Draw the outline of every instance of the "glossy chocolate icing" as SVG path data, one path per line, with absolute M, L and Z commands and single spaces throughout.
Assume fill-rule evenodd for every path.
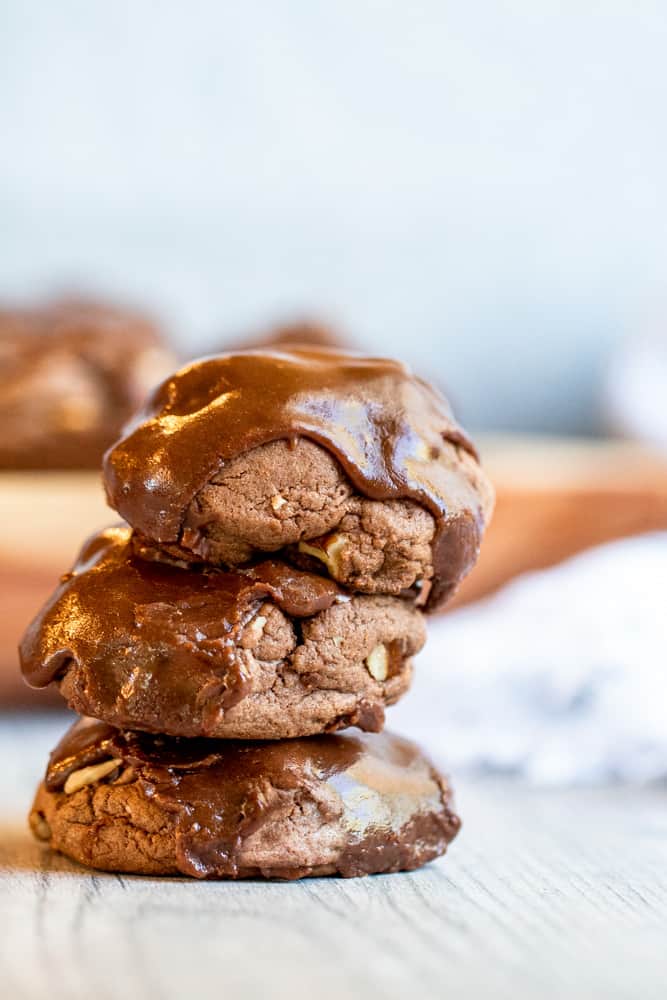
M 442 456 L 445 442 L 476 457 L 474 448 L 454 419 L 445 398 L 397 361 L 365 357 L 319 348 L 295 347 L 279 351 L 248 351 L 205 358 L 189 365 L 159 386 L 123 436 L 105 455 L 105 482 L 109 503 L 136 529 L 162 545 L 179 543 L 189 504 L 226 462 L 260 445 L 280 439 L 309 438 L 332 452 L 359 493 L 375 500 L 410 498 L 426 507 L 436 517 L 436 534 L 433 546 L 434 578 L 426 609 L 440 605 L 476 560 L 483 524 L 479 494 L 456 462 Z
M 272 601 L 291 618 L 308 617 L 346 597 L 330 579 L 293 569 L 276 561 L 266 561 L 240 572 L 226 572 L 213 568 L 198 570 L 180 568 L 167 562 L 139 558 L 134 549 L 135 540 L 128 527 L 113 527 L 99 533 L 86 542 L 72 571 L 63 576 L 57 590 L 26 631 L 19 649 L 24 677 L 34 687 L 44 687 L 61 675 L 72 660 L 84 667 L 88 696 L 102 715 L 104 707 L 122 719 L 124 702 L 140 696 L 149 699 L 154 686 L 159 685 L 162 703 L 185 711 L 186 695 L 206 683 L 206 695 L 216 695 L 217 713 L 237 703 L 246 694 L 248 679 L 236 638 L 265 600 Z
M 240 860 L 246 840 L 276 817 L 287 801 L 315 802 L 323 823 L 338 823 L 340 830 L 339 852 L 334 869 L 347 876 L 414 867 L 440 854 L 458 831 L 460 821 L 450 810 L 450 792 L 443 780 L 412 743 L 388 734 L 323 736 L 274 742 L 251 742 L 172 739 L 118 730 L 91 719 L 82 719 L 73 726 L 51 755 L 45 782 L 49 792 L 60 793 L 69 775 L 80 768 L 112 758 L 121 760 L 119 780 L 136 780 L 146 796 L 174 818 L 177 866 L 181 873 L 201 878 L 241 876 Z M 310 872 L 286 867 L 262 873 L 295 878 Z

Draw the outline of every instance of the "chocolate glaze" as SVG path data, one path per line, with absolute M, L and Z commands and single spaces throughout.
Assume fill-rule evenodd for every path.
M 145 560 L 135 554 L 131 528 L 114 526 L 92 537 L 84 546 L 72 571 L 64 575 L 55 593 L 26 631 L 20 646 L 21 665 L 28 684 L 42 688 L 63 674 L 72 660 L 84 667 L 88 697 L 104 714 L 123 719 L 123 704 L 137 697 L 149 699 L 155 684 L 160 686 L 161 703 L 185 714 L 186 696 L 205 682 L 207 696 L 217 695 L 216 713 L 232 706 L 246 694 L 248 679 L 236 639 L 263 602 L 270 599 L 292 619 L 310 616 L 345 598 L 339 587 L 327 578 L 296 570 L 282 563 L 269 560 L 237 573 L 213 569 L 183 569 L 166 562 Z
M 387 734 L 323 736 L 266 743 L 254 742 L 170 739 L 117 730 L 91 719 L 82 719 L 73 726 L 51 755 L 45 783 L 49 792 L 60 793 L 72 771 L 111 758 L 121 759 L 120 781 L 136 780 L 146 796 L 174 817 L 177 870 L 197 878 L 243 876 L 241 853 L 248 838 L 275 819 L 288 804 L 314 802 L 324 823 L 337 823 L 340 834 L 335 870 L 347 876 L 415 867 L 440 854 L 457 833 L 461 822 L 450 810 L 451 793 L 443 780 L 412 743 Z M 310 872 L 281 866 L 261 874 L 295 878 Z
M 444 601 L 476 559 L 483 527 L 480 496 L 457 464 L 443 458 L 443 441 L 476 456 L 473 446 L 454 419 L 447 403 L 440 394 L 397 361 L 363 357 L 321 348 L 295 347 L 281 351 L 248 351 L 206 358 L 192 363 L 164 382 L 153 394 L 117 444 L 105 455 L 105 482 L 109 503 L 140 532 L 162 544 L 179 543 L 188 509 L 196 495 L 228 461 L 256 447 L 278 439 L 294 440 L 302 435 L 322 445 L 336 457 L 357 491 L 375 500 L 410 498 L 426 507 L 436 518 L 437 529 L 433 547 L 434 579 L 426 607 L 431 611 Z

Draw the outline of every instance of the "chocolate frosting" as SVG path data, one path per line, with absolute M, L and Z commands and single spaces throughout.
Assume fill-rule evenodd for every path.
M 450 792 L 443 780 L 412 743 L 388 734 L 322 736 L 273 742 L 248 742 L 156 737 L 118 730 L 91 719 L 82 719 L 73 726 L 50 756 L 45 785 L 50 792 L 61 792 L 69 775 L 80 768 L 109 759 L 118 759 L 142 788 L 147 797 L 174 817 L 177 866 L 182 873 L 201 878 L 239 875 L 239 861 L 246 839 L 277 816 L 291 792 L 316 804 L 324 823 L 338 822 L 341 833 L 336 869 L 346 875 L 413 867 L 441 853 L 459 829 L 459 820 L 450 810 Z M 303 871 L 280 869 L 273 874 L 295 878 Z
M 235 639 L 265 600 L 272 601 L 292 618 L 308 617 L 346 597 L 332 580 L 270 560 L 236 573 L 214 569 L 183 569 L 166 562 L 139 558 L 130 528 L 120 526 L 107 529 L 92 537 L 84 546 L 72 571 L 64 575 L 54 594 L 27 630 L 20 645 L 21 666 L 27 682 L 41 688 L 60 676 L 72 660 L 85 668 L 89 697 L 100 707 L 114 708 L 114 717 L 123 717 L 123 700 L 142 695 L 149 698 L 154 685 L 160 685 L 161 697 L 177 709 L 185 705 L 186 693 L 198 688 L 192 677 L 206 680 L 206 694 L 219 696 L 216 712 L 231 707 L 246 694 L 248 680 Z
M 158 388 L 119 441 L 105 456 L 104 470 L 108 502 L 141 533 L 162 544 L 179 543 L 189 504 L 226 462 L 258 446 L 279 439 L 294 440 L 303 435 L 327 449 L 339 461 L 353 485 L 362 495 L 375 500 L 410 498 L 426 507 L 436 518 L 437 529 L 433 547 L 434 579 L 426 609 L 434 609 L 447 597 L 476 559 L 483 526 L 480 496 L 459 465 L 442 447 L 446 442 L 476 457 L 472 444 L 455 421 L 444 397 L 397 361 L 366 357 L 320 348 L 296 347 L 279 351 L 247 351 L 201 359 L 182 369 Z

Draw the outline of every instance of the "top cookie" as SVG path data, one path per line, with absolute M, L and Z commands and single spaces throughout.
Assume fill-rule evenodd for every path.
M 162 345 L 156 326 L 138 314 L 89 302 L 62 300 L 35 309 L 0 309 L 0 469 L 98 469 L 105 449 L 114 441 L 125 421 L 174 364 L 173 355 Z
M 280 351 L 246 351 L 206 358 L 188 365 L 158 387 L 117 444 L 105 456 L 104 470 L 108 502 L 145 538 L 188 560 L 235 566 L 250 561 L 256 554 L 286 549 L 284 557 L 327 573 L 350 589 L 370 593 L 401 594 L 412 591 L 419 604 L 432 611 L 444 602 L 475 562 L 483 529 L 492 509 L 493 491 L 481 470 L 473 446 L 456 423 L 444 398 L 399 362 L 316 348 L 296 347 Z

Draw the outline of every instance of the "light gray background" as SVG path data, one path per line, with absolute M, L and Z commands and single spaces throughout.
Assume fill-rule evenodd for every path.
M 465 419 L 474 424 L 588 430 L 599 426 L 599 382 L 610 348 L 639 327 L 661 302 L 667 245 L 665 103 L 667 79 L 667 6 L 657 0 L 561 0 L 372 2 L 368 0 L 171 1 L 3 0 L 0 36 L 0 295 L 13 296 L 69 286 L 128 296 L 165 314 L 184 350 L 197 351 L 282 315 L 312 311 L 346 324 L 370 349 L 401 354 L 446 384 Z

